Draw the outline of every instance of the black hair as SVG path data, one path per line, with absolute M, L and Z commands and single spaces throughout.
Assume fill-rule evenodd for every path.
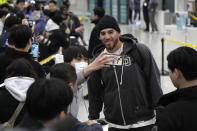
M 52 3 L 56 5 L 57 5 L 57 2 L 53 0 L 52 0 L 48 2 L 48 4 Z
M 62 16 L 62 13 L 59 11 L 57 11 L 52 17 L 51 19 L 58 25 L 60 25 L 60 22 L 61 24 L 63 20 Z
M 49 16 L 50 16 L 50 11 L 48 9 L 44 9 L 43 11 L 44 15 Z
M 50 70 L 50 77 L 54 77 L 59 78 L 63 80 L 64 80 L 68 85 L 70 82 L 74 84 L 76 82 L 77 78 L 76 70 L 75 69 L 72 65 L 65 63 L 61 63 L 59 64 L 53 65 Z
M 105 10 L 103 8 L 99 7 L 95 7 L 93 11 L 94 11 L 94 14 L 99 16 L 101 19 L 105 14 Z
M 8 13 L 8 12 L 0 9 L 0 18 L 2 18 L 2 17 L 7 15 Z
M 18 11 L 16 14 L 17 20 L 18 18 L 18 23 L 21 24 L 22 24 L 22 21 L 25 17 L 24 13 L 22 11 Z
M 63 0 L 63 5 L 67 10 L 70 6 L 70 1 L 68 0 Z
M 6 3 L 2 4 L 0 7 L 1 9 L 5 8 L 9 8 L 7 9 L 10 10 L 10 6 Z
M 69 105 L 72 101 L 73 97 L 73 93 L 70 87 L 62 80 L 56 78 L 52 78 L 50 79 L 40 79 L 35 81 L 30 87 L 27 92 L 26 103 L 26 107 L 29 114 L 32 118 L 43 122 L 48 121 L 53 119 L 62 111 L 68 112 L 67 111 L 67 109 Z
M 65 62 L 69 63 L 74 59 L 81 59 L 82 57 L 89 58 L 87 49 L 83 46 L 79 45 L 73 45 L 71 46 L 70 46 L 63 51 L 64 59 Z
M 7 38 L 11 40 L 11 44 L 12 42 L 15 46 L 17 48 L 23 49 L 27 46 L 28 42 L 32 37 L 32 32 L 30 28 L 28 26 L 24 25 L 19 25 L 15 27 L 14 27 L 10 33 L 9 38 Z
M 4 26 L 5 29 L 9 29 L 15 25 L 19 24 L 18 23 L 18 18 L 15 16 L 10 16 L 8 17 L 7 17 L 5 21 Z
M 7 78 L 17 76 L 23 76 L 35 78 L 35 79 L 38 78 L 38 77 L 34 69 L 30 63 L 30 62 L 23 58 L 20 58 L 15 60 L 6 68 L 7 76 L 6 74 Z
M 16 3 L 17 4 L 21 3 L 21 2 L 25 3 L 25 0 L 17 0 Z
M 168 64 L 168 68 L 173 72 L 175 68 L 180 70 L 182 73 L 185 79 L 189 81 L 190 80 L 192 80 L 197 79 L 197 51 L 189 47 L 180 47 L 176 49 L 171 52 L 170 53 L 167 57 Z

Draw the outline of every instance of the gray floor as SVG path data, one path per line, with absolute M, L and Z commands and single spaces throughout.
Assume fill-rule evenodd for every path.
M 160 33 L 153 33 L 145 32 L 139 27 L 128 25 L 123 25 L 119 26 L 121 27 L 122 34 L 129 33 L 133 34 L 136 38 L 137 37 L 140 43 L 143 43 L 149 47 L 153 55 L 160 70 L 161 70 L 161 57 L 162 59 L 161 52 L 161 38 L 165 36 L 164 35 Z M 169 76 L 161 76 L 161 86 L 164 93 L 167 93 L 172 91 L 176 89 L 174 87 L 170 80 Z M 81 102 L 78 116 L 79 120 L 84 121 L 88 120 L 88 102 L 83 100 Z M 165 51 L 164 60 L 165 60 L 164 64 L 165 70 L 168 70 L 167 67 L 166 57 L 169 52 L 174 49 L 180 46 L 178 46 L 178 45 L 165 42 Z M 84 89 L 84 94 L 88 93 L 87 92 L 87 90 L 85 87 Z M 88 34 L 86 32 L 86 37 L 85 38 L 87 39 Z M 90 33 L 90 30 L 86 31 L 84 31 Z M 103 117 L 103 115 L 101 112 L 101 117 Z M 91 29 L 89 28 L 84 28 L 87 29 Z M 86 25 L 83 26 L 87 27 Z M 88 27 L 90 27 L 89 25 Z

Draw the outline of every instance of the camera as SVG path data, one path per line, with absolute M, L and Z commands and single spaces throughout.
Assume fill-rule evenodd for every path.
M 112 65 L 121 66 L 123 65 L 123 57 L 121 55 L 109 54 L 105 54 L 108 55 L 113 56 L 115 58 L 113 62 L 106 63 L 106 65 L 111 65 L 114 66 Z

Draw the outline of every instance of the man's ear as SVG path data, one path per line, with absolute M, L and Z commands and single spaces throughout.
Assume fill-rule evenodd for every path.
M 77 86 L 71 82 L 70 81 L 68 85 L 71 87 L 71 88 L 74 94 L 77 90 Z
M 65 117 L 65 112 L 63 110 L 57 115 L 57 119 L 60 120 Z
M 69 82 L 68 84 L 72 89 L 73 87 L 74 86 L 72 82 Z
M 175 77 L 178 78 L 182 78 L 183 76 L 182 72 L 178 69 L 176 68 L 174 69 Z

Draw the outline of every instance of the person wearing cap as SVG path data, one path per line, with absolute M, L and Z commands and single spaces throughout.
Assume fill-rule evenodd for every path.
M 144 44 L 140 44 L 134 36 L 130 34 L 121 35 L 121 31 L 118 24 L 114 18 L 110 16 L 106 15 L 101 19 L 97 25 L 99 33 L 99 38 L 106 48 L 102 50 L 109 55 L 117 56 L 117 58 L 120 62 L 108 63 L 110 66 L 96 71 L 90 74 L 88 82 L 89 104 L 89 120 L 99 119 L 99 115 L 102 109 L 104 103 L 104 112 L 105 120 L 109 125 L 109 131 L 125 130 L 136 131 L 150 131 L 155 123 L 156 119 L 154 111 L 154 108 L 159 99 L 163 95 L 160 85 L 160 76 L 158 68 L 154 59 L 149 49 Z

